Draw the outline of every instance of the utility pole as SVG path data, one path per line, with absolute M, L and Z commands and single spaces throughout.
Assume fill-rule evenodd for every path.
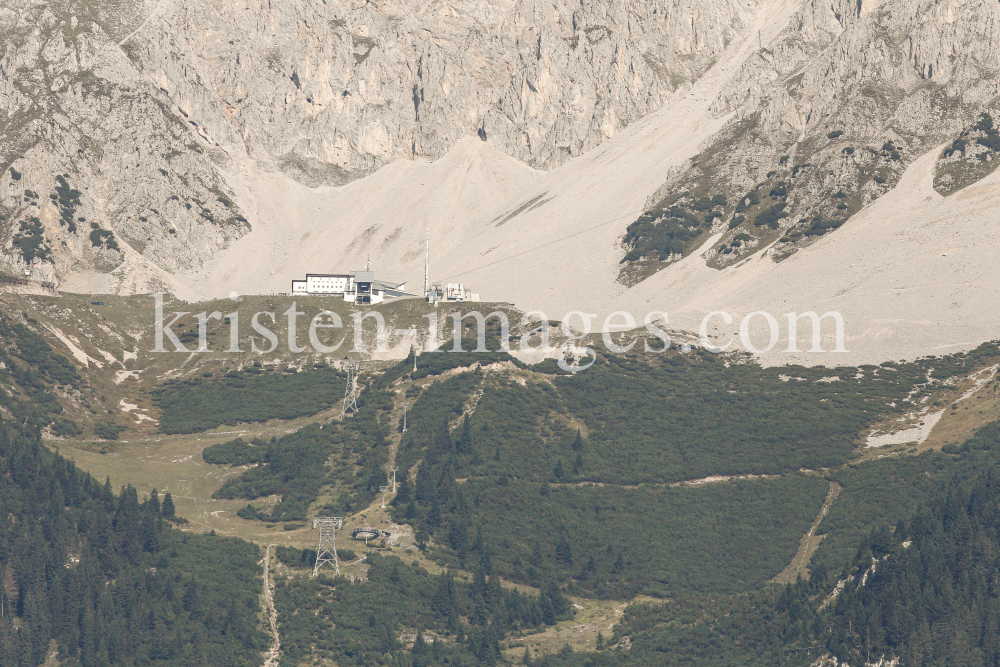
M 389 469 L 393 474 L 392 492 L 395 493 L 397 488 L 396 483 L 396 473 L 398 470 L 398 466 L 393 466 Z M 405 426 L 404 429 L 405 432 Z
M 382 501 L 381 508 L 385 508 L 386 507 L 385 502 L 385 495 L 389 488 L 388 486 L 380 486 L 379 488 L 382 494 Z
M 429 290 L 429 225 L 426 229 L 425 244 L 425 273 L 424 292 L 425 298 Z
M 339 562 L 336 551 L 336 531 L 343 527 L 343 517 L 315 517 L 312 522 L 314 529 L 319 529 L 319 538 L 315 564 L 312 576 L 317 576 L 320 566 L 327 563 L 334 563 L 335 573 L 339 575 Z
M 360 362 L 354 362 L 346 361 L 342 363 L 342 368 L 347 371 L 348 375 L 341 417 L 343 421 L 348 411 L 357 412 L 356 397 L 357 377 L 360 367 Z
M 407 409 L 404 403 L 404 415 L 402 432 L 406 433 L 407 427 Z

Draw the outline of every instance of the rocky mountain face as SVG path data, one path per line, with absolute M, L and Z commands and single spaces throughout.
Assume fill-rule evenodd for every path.
M 0 8 L 0 104 L 4 105 L 0 128 L 0 194 L 4 248 L 8 270 L 20 270 L 25 263 L 36 263 L 36 276 L 53 280 L 73 271 L 108 273 L 131 254 L 167 272 L 188 269 L 250 228 L 213 165 L 226 159 L 220 150 L 200 142 L 166 98 L 151 86 L 143 70 L 128 58 L 117 41 L 142 19 L 141 4 L 34 3 L 17 1 Z M 146 290 L 156 285 L 117 285 L 122 290 Z
M 666 0 L 593 3 L 521 1 L 261 3 L 91 0 L 9 0 L 0 10 L 0 232 L 2 270 L 18 273 L 34 261 L 36 277 L 58 282 L 72 274 L 74 287 L 127 293 L 170 287 L 170 275 L 194 271 L 253 228 L 255 212 L 230 185 L 242 168 L 279 172 L 309 187 L 345 185 L 398 159 L 438 159 L 463 138 L 476 136 L 531 167 L 550 170 L 614 138 L 621 129 L 660 108 L 710 68 L 734 40 L 752 39 L 762 14 L 787 10 L 782 4 Z M 624 231 L 621 283 L 633 285 L 718 236 L 704 256 L 711 267 L 724 268 L 764 248 L 776 262 L 841 226 L 850 216 L 892 188 L 915 157 L 943 143 L 937 190 L 947 195 L 992 171 L 1000 59 L 998 5 L 990 0 L 837 0 L 831 4 L 807 0 L 776 39 L 761 40 L 728 77 L 710 112 L 729 121 L 695 158 L 648 198 L 647 211 Z
M 309 186 L 344 184 L 399 158 L 437 158 L 463 137 L 475 135 L 533 167 L 548 169 L 603 143 L 622 127 L 656 109 L 676 87 L 703 74 L 734 36 L 744 34 L 752 7 L 736 1 L 664 0 L 605 3 L 484 1 L 450 2 L 227 2 L 79 0 L 8 0 L 0 10 L 0 210 L 5 270 L 18 271 L 34 261 L 36 275 L 57 281 L 68 274 L 91 275 L 94 290 L 128 292 L 162 288 L 162 275 L 195 269 L 253 227 L 252 212 L 242 211 L 223 176 L 250 161 L 259 169 L 282 172 Z M 126 262 L 133 268 L 115 273 Z
M 935 0 L 806 2 L 777 40 L 761 48 L 746 61 L 714 104 L 715 113 L 733 113 L 728 125 L 688 165 L 647 200 L 648 211 L 629 227 L 620 282 L 633 285 L 699 247 L 713 234 L 720 235 L 703 255 L 712 267 L 732 266 L 765 247 L 776 262 L 841 226 L 852 215 L 892 188 L 912 160 L 943 142 L 955 142 L 942 156 L 937 190 L 946 195 L 991 172 L 997 143 L 993 126 L 1000 78 L 1000 7 L 993 1 Z

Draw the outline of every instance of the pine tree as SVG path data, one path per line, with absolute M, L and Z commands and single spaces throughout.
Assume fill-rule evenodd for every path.
M 450 546 L 460 554 L 466 553 L 468 545 L 468 524 L 464 519 L 460 519 L 451 524 L 448 536 Z
M 540 601 L 541 621 L 547 625 L 554 625 L 556 622 L 556 615 L 551 601 L 549 597 L 543 595 Z
M 426 644 L 423 637 L 423 627 L 417 629 L 417 633 L 414 642 L 412 651 L 414 655 L 423 655 L 426 651 Z
M 434 498 L 427 516 L 426 521 L 427 525 L 435 528 L 441 526 L 441 508 L 437 498 Z
M 458 453 L 469 453 L 472 449 L 472 439 L 470 418 L 467 412 L 463 420 L 462 431 L 457 444 L 457 449 Z
M 572 548 L 568 541 L 563 537 L 557 543 L 555 549 L 557 563 L 565 567 L 572 567 L 573 561 Z
M 448 421 L 444 417 L 434 435 L 434 440 L 431 447 L 428 452 L 428 458 L 434 465 L 451 459 L 456 454 L 455 443 L 451 436 L 448 426 Z
M 624 568 L 624 562 L 621 554 L 618 555 L 612 567 L 612 572 L 616 574 L 621 573 Z
M 400 471 L 399 481 L 397 487 L 397 493 L 392 502 L 393 505 L 402 506 L 410 502 L 411 498 L 410 486 L 406 472 Z
M 432 503 L 436 495 L 436 482 L 430 462 L 425 459 L 418 470 L 416 481 L 415 499 L 423 505 L 428 506 Z
M 442 618 L 448 618 L 457 613 L 456 593 L 453 574 L 447 570 L 439 579 L 438 587 L 432 600 L 432 607 Z
M 171 495 L 168 491 L 164 496 L 161 508 L 161 513 L 164 518 L 172 519 L 176 517 L 174 504 Z
M 602 633 L 598 632 L 597 636 L 596 645 L 596 650 L 600 651 L 605 648 L 605 641 Z
M 571 446 L 574 451 L 580 452 L 583 450 L 584 444 L 580 430 L 578 429 L 576 436 Z
M 548 601 L 552 608 L 553 614 L 557 616 L 566 613 L 570 610 L 570 603 L 564 595 L 558 585 L 552 580 L 550 580 L 543 585 L 541 593 L 544 601 Z

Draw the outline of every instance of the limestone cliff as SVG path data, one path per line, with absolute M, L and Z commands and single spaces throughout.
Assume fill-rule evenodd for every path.
M 891 189 L 913 159 L 961 132 L 985 112 L 996 108 L 1000 73 L 1000 7 L 994 1 L 912 0 L 818 2 L 809 0 L 774 42 L 762 45 L 729 82 L 712 109 L 719 114 L 733 113 L 730 122 L 688 166 L 647 199 L 648 210 L 630 229 L 625 241 L 629 249 L 620 280 L 632 285 L 682 257 L 713 234 L 723 233 L 704 257 L 713 266 L 728 266 L 766 247 L 777 262 L 840 226 L 852 215 Z M 992 153 L 980 155 L 979 160 L 992 159 Z
M 309 186 L 343 184 L 397 159 L 440 157 L 462 137 L 477 136 L 527 164 L 547 170 L 604 142 L 622 127 L 656 109 L 675 87 L 700 76 L 736 34 L 744 32 L 749 7 L 735 1 L 665 0 L 600 3 L 518 1 L 410 2 L 248 2 L 169 0 L 136 3 L 113 0 L 8 0 L 0 9 L 0 168 L 0 209 L 6 270 L 18 270 L 32 260 L 41 274 L 57 281 L 66 274 L 89 275 L 93 290 L 140 291 L 162 286 L 165 275 L 195 269 L 253 226 L 252 213 L 241 210 L 218 171 L 233 172 L 249 162 L 267 171 L 280 171 Z

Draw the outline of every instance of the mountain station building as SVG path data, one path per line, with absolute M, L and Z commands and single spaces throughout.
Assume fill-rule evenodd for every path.
M 343 296 L 345 301 L 357 304 L 370 304 L 381 303 L 387 298 L 410 296 L 405 293 L 405 283 L 375 279 L 373 271 L 352 271 L 346 274 L 306 274 L 305 280 L 293 280 L 291 295 L 296 296 Z

